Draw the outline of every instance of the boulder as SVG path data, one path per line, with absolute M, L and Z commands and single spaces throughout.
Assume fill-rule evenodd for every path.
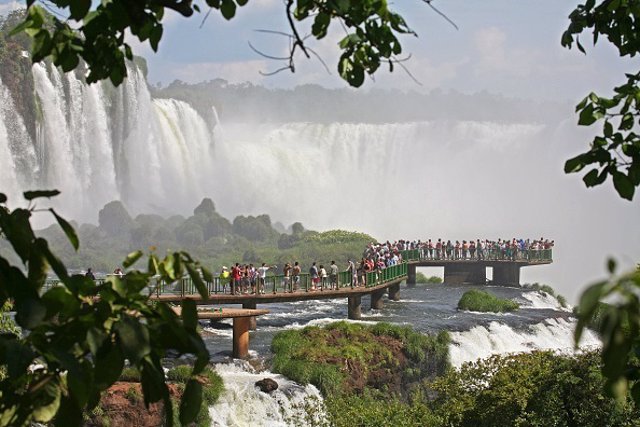
M 264 378 L 264 379 L 257 381 L 255 384 L 262 392 L 269 393 L 273 391 L 278 389 L 278 383 L 274 380 L 270 378 Z

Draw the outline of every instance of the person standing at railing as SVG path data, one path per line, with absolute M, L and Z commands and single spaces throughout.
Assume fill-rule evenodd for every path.
M 235 295 L 239 294 L 242 276 L 242 274 L 239 263 L 235 263 L 231 270 L 231 275 L 232 279 L 231 286 L 231 292 L 234 296 Z
M 300 281 L 301 268 L 298 261 L 295 261 L 292 270 L 292 276 L 293 288 L 292 292 L 294 291 L 298 291 L 299 287 Z
M 317 265 L 316 267 L 316 262 L 313 262 L 312 265 L 309 270 L 310 277 L 312 285 L 311 288 L 312 291 L 315 291 L 319 282 L 319 273 Z
M 86 270 L 85 277 L 89 278 L 90 279 L 95 281 L 96 279 L 96 278 L 90 267 Z
M 334 289 L 334 285 L 336 290 L 339 288 L 338 283 L 338 267 L 335 262 L 336 261 L 331 260 L 330 271 L 330 285 L 332 290 Z
M 319 286 L 321 286 L 320 290 L 323 291 L 327 284 L 328 276 L 327 272 L 323 265 L 320 265 L 319 276 L 320 274 L 321 285 Z
M 275 265 L 271 267 L 267 266 L 266 263 L 262 263 L 260 267 L 257 269 L 258 281 L 259 290 L 257 291 L 261 294 L 265 294 L 265 286 L 267 271 L 272 268 L 274 269 L 278 268 Z
M 219 276 L 220 285 L 222 286 L 222 292 L 226 294 L 226 288 L 228 283 L 230 286 L 231 291 L 233 294 L 233 287 L 231 284 L 231 279 L 232 281 L 231 275 L 227 267 L 223 266 Z
M 291 280 L 291 276 L 292 266 L 288 262 L 284 264 L 283 271 L 283 283 L 284 291 L 287 292 L 293 292 L 293 290 Z
M 351 279 L 351 287 L 353 288 L 357 286 L 357 280 L 358 280 L 357 276 L 357 272 L 355 264 L 350 258 L 348 262 L 347 270 Z

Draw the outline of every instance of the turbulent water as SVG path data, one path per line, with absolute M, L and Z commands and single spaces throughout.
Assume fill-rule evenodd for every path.
M 444 285 L 419 285 L 412 289 L 402 286 L 400 302 L 385 300 L 382 310 L 367 310 L 368 298 L 363 298 L 363 317 L 359 322 L 370 323 L 384 321 L 411 326 L 424 333 L 433 333 L 443 330 L 451 331 L 450 359 L 453 366 L 460 366 L 464 363 L 493 355 L 545 350 L 572 352 L 575 321 L 568 308 L 562 308 L 554 297 L 544 293 L 521 288 L 493 287 L 489 290 L 496 295 L 518 301 L 522 305 L 518 311 L 506 314 L 495 314 L 458 311 L 456 305 L 463 293 L 472 287 Z M 232 345 L 231 320 L 226 320 L 205 328 L 205 342 L 222 375 L 233 383 L 211 411 L 218 425 L 243 426 L 262 420 L 260 425 L 282 425 L 283 415 L 272 407 L 282 396 L 269 397 L 252 386 L 254 382 L 264 377 L 275 377 L 269 372 L 257 374 L 249 368 L 240 369 L 238 364 L 229 365 L 223 362 L 229 358 Z M 270 343 L 275 333 L 287 329 L 295 329 L 310 325 L 322 325 L 347 318 L 347 299 L 326 300 L 263 305 L 270 313 L 258 318 L 257 330 L 251 332 L 250 345 L 252 357 L 270 358 Z M 296 403 L 301 399 L 322 400 L 314 388 L 301 389 L 298 385 L 295 394 L 283 402 L 284 419 L 303 418 L 305 413 Z M 588 330 L 581 342 L 581 348 L 590 348 L 601 345 L 596 335 Z M 278 382 L 282 381 L 286 391 L 292 384 L 282 377 L 275 378 Z M 305 425 L 300 422 L 288 425 Z

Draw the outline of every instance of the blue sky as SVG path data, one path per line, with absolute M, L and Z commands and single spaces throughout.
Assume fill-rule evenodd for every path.
M 382 69 L 364 88 L 397 88 L 429 91 L 435 88 L 458 90 L 467 93 L 486 91 L 514 97 L 576 101 L 593 89 L 604 93 L 624 80 L 623 73 L 638 70 L 638 60 L 620 59 L 606 42 L 592 48 L 589 37 L 584 39 L 589 54 L 583 55 L 575 49 L 569 50 L 560 47 L 560 37 L 568 23 L 567 16 L 577 3 L 552 0 L 515 1 L 511 0 L 466 0 L 434 1 L 435 5 L 458 25 L 458 31 L 420 0 L 406 0 L 392 5 L 418 34 L 417 38 L 410 36 L 401 38 L 406 52 L 413 56 L 406 66 L 423 86 L 416 85 L 399 67 L 392 73 Z M 314 83 L 329 87 L 346 87 L 335 71 L 338 54 L 336 43 L 344 34 L 336 25 L 326 39 L 310 44 L 330 66 L 331 74 L 327 73 L 318 61 L 298 56 L 296 73 L 283 72 L 273 77 L 263 77 L 258 71 L 272 71 L 280 67 L 280 63 L 264 59 L 248 48 L 249 41 L 268 54 L 280 56 L 286 53 L 287 43 L 283 37 L 258 33 L 257 29 L 287 31 L 282 0 L 251 0 L 247 6 L 239 9 L 235 19 L 227 22 L 215 11 L 201 27 L 204 12 L 188 19 L 168 10 L 165 20 L 165 32 L 158 52 L 154 54 L 148 46 L 132 40 L 134 52 L 148 58 L 150 82 L 167 84 L 176 79 L 191 83 L 220 77 L 236 83 L 247 81 L 273 87 L 291 87 L 299 84 Z M 25 2 L 0 0 L 0 13 Z

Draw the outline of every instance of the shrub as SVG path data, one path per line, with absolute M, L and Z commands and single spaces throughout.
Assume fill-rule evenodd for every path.
M 416 272 L 416 283 L 427 284 L 427 283 L 432 284 L 438 284 L 442 283 L 442 278 L 441 278 L 437 276 L 432 276 L 428 277 L 424 274 L 420 272 Z
M 488 292 L 480 290 L 473 289 L 464 293 L 458 304 L 458 309 L 465 310 L 483 312 L 508 312 L 517 310 L 519 308 L 519 304 L 508 299 L 500 298 Z
M 140 377 L 141 379 L 140 373 L 137 369 L 132 367 L 127 367 L 129 368 L 124 368 L 119 378 L 120 381 L 129 382 L 140 382 Z

